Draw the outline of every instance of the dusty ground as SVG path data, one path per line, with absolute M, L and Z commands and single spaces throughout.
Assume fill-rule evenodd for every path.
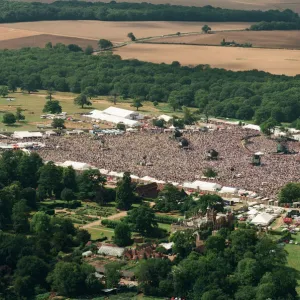
M 136 38 L 158 36 L 180 32 L 200 32 L 204 22 L 115 22 L 93 21 L 43 21 L 41 22 L 35 22 L 13 23 L 1 24 L 1 27 L 13 29 L 19 29 L 38 32 L 42 34 L 60 35 L 66 37 L 74 37 L 88 39 L 98 39 L 102 38 L 111 40 L 113 42 L 121 42 L 129 40 L 127 36 L 128 32 L 133 32 Z M 215 30 L 237 30 L 244 29 L 250 26 L 252 23 L 205 23 Z
M 136 59 L 158 63 L 171 63 L 178 60 L 183 65 L 194 66 L 200 64 L 208 64 L 216 68 L 221 68 L 233 70 L 249 70 L 256 69 L 266 71 L 275 74 L 297 75 L 300 71 L 300 50 L 266 49 L 236 48 L 228 47 L 206 46 L 171 45 L 132 44 L 118 49 L 114 52 L 125 59 Z
M 45 34 L 38 34 L 40 35 L 26 36 L 28 37 L 18 38 L 14 38 L 5 40 L 0 43 L 0 49 L 18 49 L 24 47 L 44 47 L 47 42 L 52 42 L 53 46 L 54 45 L 58 43 L 62 43 L 67 45 L 70 44 L 75 44 L 85 49 L 87 45 L 91 45 L 95 50 L 98 46 L 97 45 L 97 40 L 85 39 L 69 37 L 60 36 Z
M 170 43 L 188 44 L 211 45 L 220 45 L 220 42 L 224 39 L 227 41 L 234 41 L 238 43 L 252 43 L 253 47 L 277 48 L 294 49 L 300 49 L 300 31 L 234 31 L 229 32 L 219 32 L 211 34 L 204 34 L 184 36 L 174 37 L 167 37 L 151 40 L 151 42 Z M 215 29 L 212 27 L 213 31 Z
M 148 0 L 147 2 L 155 4 L 165 4 L 169 3 L 174 5 L 197 6 L 212 5 L 210 6 L 218 7 L 235 9 L 254 10 L 259 10 L 278 9 L 282 10 L 288 8 L 300 12 L 300 3 L 296 1 L 282 0 L 222 0 Z M 116 2 L 144 2 L 144 0 L 125 0 L 127 1 L 116 0 Z M 53 2 L 56 0 L 41 0 L 38 2 L 49 3 Z M 20 1 L 29 2 L 33 2 L 37 0 L 18 0 Z M 85 1 L 96 2 L 101 1 L 99 0 L 87 0 Z M 100 0 L 103 2 L 109 2 L 112 0 Z

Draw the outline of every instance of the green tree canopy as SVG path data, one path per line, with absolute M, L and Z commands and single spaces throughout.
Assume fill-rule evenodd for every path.
M 129 225 L 123 222 L 119 222 L 121 223 L 118 223 L 114 230 L 114 243 L 121 247 L 124 247 L 132 244 L 131 235 L 131 230 Z
M 131 181 L 130 173 L 128 172 L 124 172 L 123 177 L 118 183 L 117 185 L 116 192 L 116 206 L 118 209 L 125 210 L 129 210 L 135 198 Z
M 16 118 L 14 114 L 12 113 L 5 113 L 2 118 L 2 122 L 7 125 L 11 125 L 15 123 L 16 122 Z
M 111 48 L 113 46 L 112 42 L 106 39 L 101 39 L 98 41 L 98 45 L 101 50 L 103 50 Z
M 43 109 L 43 112 L 46 113 L 57 114 L 62 112 L 62 108 L 59 102 L 60 101 L 55 100 L 49 101 L 51 100 L 47 101 Z
M 93 104 L 88 100 L 87 95 L 83 94 L 81 94 L 74 99 L 74 104 L 80 106 L 81 106 L 82 109 L 84 106 L 85 105 L 89 106 Z

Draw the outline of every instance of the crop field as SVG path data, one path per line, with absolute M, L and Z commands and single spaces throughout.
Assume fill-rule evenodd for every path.
M 4 27 L 0 26 L 0 40 L 2 45 L 2 41 L 8 40 L 11 39 L 15 39 L 27 37 L 32 36 L 39 35 L 39 32 L 37 32 L 33 30 L 23 30 L 22 28 L 18 29 L 19 28 L 14 28 Z
M 220 45 L 221 41 L 224 39 L 229 42 L 230 41 L 234 41 L 241 44 L 244 43 L 251 43 L 253 47 L 272 48 L 296 49 L 300 49 L 300 31 L 228 31 L 224 32 L 218 32 L 210 34 L 201 34 L 185 36 L 171 37 L 166 37 L 155 39 L 148 42 L 163 43 L 193 44 L 202 45 Z M 211 30 L 214 30 L 213 26 Z
M 299 73 L 300 67 L 300 50 L 270 49 L 258 49 L 231 47 L 207 46 L 173 45 L 140 44 L 132 44 L 118 49 L 114 52 L 119 55 L 124 59 L 138 59 L 142 61 L 148 61 L 156 63 L 171 63 L 178 60 L 182 65 L 193 66 L 201 64 L 206 64 L 216 68 L 222 68 L 237 71 L 250 70 L 255 69 L 277 74 L 295 75 Z
M 70 44 L 76 44 L 84 49 L 87 45 L 91 45 L 95 50 L 97 47 L 97 40 L 86 39 L 60 36 L 45 34 L 36 35 L 19 38 L 14 38 L 1 41 L 0 45 L 0 49 L 19 49 L 25 47 L 44 47 L 46 43 L 50 42 L 54 45 L 58 43 L 62 43 L 67 45 Z
M 83 21 L 51 21 L 31 22 L 13 23 L 1 24 L 1 27 L 8 28 L 11 30 L 15 30 L 19 29 L 30 32 L 34 31 L 42 34 L 59 35 L 65 37 L 73 37 L 85 39 L 97 40 L 102 38 L 110 40 L 115 43 L 123 42 L 129 40 L 127 36 L 128 32 L 133 32 L 136 38 L 141 38 L 174 34 L 178 32 L 200 32 L 204 22 L 115 22 L 93 21 Z M 207 24 L 215 30 L 241 30 L 249 27 L 252 23 L 220 23 L 208 22 Z
M 210 5 L 216 7 L 236 9 L 253 10 L 263 10 L 276 9 L 283 10 L 288 8 L 298 12 L 300 12 L 300 3 L 295 1 L 281 0 L 243 0 L 239 1 L 235 0 L 148 0 L 147 2 L 155 4 L 167 4 L 191 6 L 201 6 Z M 143 2 L 143 0 L 128 0 L 124 1 L 118 0 L 115 2 Z M 39 0 L 39 2 L 46 3 L 51 3 L 56 0 Z M 35 0 L 18 0 L 25 2 L 35 2 Z M 91 2 L 99 2 L 100 0 L 88 0 L 84 0 Z M 102 0 L 100 2 L 110 2 L 110 0 Z

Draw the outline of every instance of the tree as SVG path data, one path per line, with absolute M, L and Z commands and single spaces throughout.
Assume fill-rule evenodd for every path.
M 36 190 L 34 188 L 28 187 L 26 188 L 24 188 L 21 192 L 21 199 L 25 199 L 26 201 L 26 205 L 33 209 L 37 208 L 36 207 Z
M 168 99 L 168 103 L 170 107 L 174 110 L 174 112 L 178 109 L 180 108 L 180 104 L 179 100 L 178 93 L 177 91 L 172 91 L 169 96 Z
M 60 128 L 64 129 L 65 127 L 65 121 L 64 119 L 56 118 L 54 119 L 53 120 L 51 124 L 52 127 L 58 129 L 56 128 Z
M 193 124 L 195 122 L 195 118 L 191 113 L 190 109 L 189 109 L 185 106 L 182 107 L 182 108 L 184 116 L 183 117 L 184 124 L 189 125 Z
M 15 92 L 17 89 L 19 82 L 18 76 L 14 75 L 12 75 L 8 77 L 8 83 L 7 81 L 8 87 L 8 89 L 13 92 Z
M 87 230 L 83 229 L 78 229 L 76 235 L 76 240 L 78 244 L 84 246 L 82 245 L 86 245 L 87 242 L 90 241 L 91 237 L 91 235 Z
M 94 88 L 91 86 L 89 86 L 85 88 L 84 93 L 87 97 L 91 99 L 96 96 L 96 92 Z
M 85 106 L 83 105 L 91 106 L 92 104 L 88 99 L 86 95 L 85 94 L 81 94 L 74 99 L 74 104 L 80 106 L 81 106 L 82 109 Z
M 124 123 L 120 122 L 118 124 L 117 122 L 116 128 L 119 130 L 125 131 L 126 129 L 126 127 Z
M 131 236 L 131 230 L 128 224 L 124 223 L 125 222 L 121 222 L 115 227 L 114 232 L 114 241 L 118 246 L 123 247 L 130 245 L 132 243 Z
M 17 106 L 16 111 L 15 117 L 18 122 L 21 120 L 25 120 L 25 116 L 22 114 L 22 110 L 19 106 L 18 108 Z
M 202 32 L 206 34 L 211 31 L 211 29 L 208 25 L 204 25 L 202 28 Z
M 75 196 L 72 190 L 67 188 L 64 188 L 61 193 L 61 199 L 66 201 L 68 202 L 74 200 Z
M 117 262 L 112 262 L 105 265 L 105 269 L 106 285 L 107 288 L 114 288 L 118 287 L 121 276 L 120 269 L 121 271 L 121 264 Z
M 87 55 L 91 55 L 94 51 L 93 47 L 90 45 L 88 45 L 84 51 L 85 54 Z
M 14 114 L 12 113 L 6 113 L 3 115 L 2 122 L 7 125 L 11 125 L 15 123 L 16 122 L 16 118 Z
M 116 192 L 116 206 L 118 209 L 125 210 L 129 210 L 133 202 L 135 197 L 133 193 L 133 189 L 132 187 L 130 173 L 128 172 L 124 172 L 123 177 L 118 183 L 117 185 Z
M 50 216 L 43 212 L 38 212 L 36 213 L 35 213 L 30 223 L 31 231 L 38 234 L 45 233 L 49 234 L 51 229 L 50 222 Z
M 155 214 L 152 208 L 149 207 L 149 205 L 143 204 L 136 208 L 132 209 L 129 213 L 129 214 L 128 218 L 129 222 L 133 224 L 136 231 L 137 231 L 143 235 L 148 235 L 148 237 L 152 233 L 154 228 L 158 226 L 156 221 L 155 218 Z
M 26 204 L 26 200 L 20 200 L 19 202 L 15 203 L 12 209 L 12 216 L 13 226 L 14 230 L 18 233 L 25 233 L 29 230 L 29 226 L 28 215 L 29 209 L 27 205 Z
M 133 100 L 133 104 L 132 102 L 131 106 L 136 108 L 137 112 L 141 106 L 142 108 L 143 106 L 143 105 L 140 99 L 136 98 L 134 99 Z
M 86 170 L 84 171 L 78 176 L 77 181 L 79 193 L 79 198 L 82 199 L 95 199 L 97 195 L 97 193 L 102 191 L 106 182 L 106 178 L 101 175 L 99 170 L 97 169 L 89 169 L 91 170 Z
M 76 171 L 74 170 L 72 166 L 70 166 L 68 167 L 63 169 L 63 175 L 62 182 L 64 187 L 72 190 L 73 191 L 77 191 Z
M 83 52 L 82 48 L 79 46 L 75 44 L 70 44 L 66 47 L 70 50 L 68 51 L 77 52 Z
M 1 85 L 0 88 L 0 94 L 2 97 L 6 97 L 7 96 L 9 91 L 7 86 Z
M 136 39 L 136 38 L 132 32 L 131 32 L 127 34 L 127 37 L 131 39 L 131 41 L 135 41 Z
M 241 260 L 240 260 L 237 267 L 237 271 L 236 273 L 237 277 L 242 285 L 246 285 L 255 286 L 258 282 L 262 274 L 261 273 L 261 269 L 259 264 L 255 259 L 249 258 L 245 258 Z
M 207 168 L 203 171 L 203 175 L 208 178 L 213 178 L 217 177 L 218 173 L 214 170 L 211 168 Z
M 209 236 L 206 241 L 205 243 L 205 247 L 207 251 L 211 251 L 216 253 L 220 253 L 224 251 L 225 247 L 225 239 L 221 236 L 217 235 L 215 236 Z
M 50 100 L 46 102 L 44 106 L 43 111 L 45 113 L 57 114 L 62 112 L 62 108 L 59 102 L 60 101 L 54 100 L 50 101 Z
M 261 130 L 265 135 L 270 136 L 274 131 L 276 126 L 280 125 L 280 123 L 275 120 L 276 119 L 270 118 L 268 120 L 264 122 L 260 125 L 261 129 Z
M 106 50 L 104 49 L 112 48 L 113 46 L 112 42 L 106 39 L 101 39 L 98 41 L 98 45 L 101 50 Z
M 286 184 L 281 190 L 279 194 L 279 201 L 282 203 L 291 203 L 300 201 L 300 183 L 291 183 L 293 182 Z
M 54 93 L 55 94 L 56 93 L 54 88 L 52 87 L 51 87 L 47 89 L 47 94 L 46 99 L 50 101 L 52 101 Z
M 62 167 L 58 167 L 52 162 L 48 162 L 48 163 L 42 166 L 39 170 L 39 181 L 38 179 L 39 188 L 41 187 L 45 188 L 46 193 L 50 198 L 54 193 L 57 198 L 61 195 L 60 194 L 62 189 L 62 182 L 61 184 L 62 179 L 63 169 Z
M 145 295 L 158 296 L 164 296 L 168 295 L 168 287 L 172 286 L 172 282 L 173 281 L 169 280 L 169 284 L 167 283 L 169 275 L 171 271 L 172 265 L 169 259 L 159 259 L 152 258 L 142 261 L 139 265 L 139 267 L 136 273 L 137 278 L 139 283 L 139 286 Z
M 48 275 L 47 281 L 51 284 L 51 288 L 55 291 L 60 295 L 68 297 L 75 297 L 82 294 L 85 290 L 85 281 L 87 276 L 84 273 L 81 268 L 80 265 L 72 262 L 58 262 L 55 266 L 54 270 Z
M 158 101 L 154 101 L 153 104 L 154 107 L 157 107 L 159 105 Z M 299 125 L 299 127 L 300 127 L 300 126 Z
M 196 237 L 194 236 L 194 232 L 191 230 L 186 230 L 182 231 L 177 231 L 171 236 L 170 240 L 174 242 L 173 251 L 173 253 L 176 253 L 179 257 L 184 258 L 188 256 L 196 245 Z
M 224 204 L 223 200 L 220 196 L 213 194 L 208 194 L 200 196 L 199 203 L 199 209 L 205 214 L 207 210 L 208 207 L 212 208 L 218 212 L 222 212 L 224 208 Z

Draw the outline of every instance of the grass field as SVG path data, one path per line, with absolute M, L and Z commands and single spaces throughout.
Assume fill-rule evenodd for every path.
M 116 22 L 94 21 L 43 21 L 39 22 L 29 22 L 15 23 L 1 24 L 0 29 L 4 30 L 19 30 L 32 32 L 33 31 L 42 34 L 59 35 L 63 37 L 68 37 L 97 40 L 101 38 L 108 39 L 115 43 L 127 41 L 129 40 L 127 36 L 128 32 L 133 32 L 136 38 L 158 36 L 170 34 L 174 34 L 178 32 L 201 32 L 202 25 L 207 24 L 215 30 L 237 30 L 244 29 L 250 26 L 251 23 L 235 23 L 231 22 L 227 23 L 201 22 L 153 22 L 149 21 L 141 22 Z M 1 38 L 1 30 L 0 31 L 0 40 Z
M 222 68 L 237 71 L 250 70 L 255 69 L 277 74 L 295 75 L 299 73 L 300 67 L 300 50 L 267 49 L 235 48 L 228 47 L 206 46 L 172 45 L 142 44 L 132 44 L 118 49 L 114 52 L 119 55 L 124 59 L 138 59 L 142 61 L 148 61 L 156 63 L 171 63 L 178 60 L 182 65 L 193 66 L 201 64 L 207 64 L 215 68 Z
M 288 266 L 289 266 L 297 271 L 297 278 L 298 284 L 297 291 L 299 296 L 300 294 L 300 245 L 289 244 L 285 246 L 285 249 L 288 253 L 288 259 L 287 257 L 288 262 Z M 298 235 L 299 237 L 299 234 Z
M 113 229 L 97 227 L 92 227 L 87 229 L 90 234 L 91 234 L 91 238 L 92 240 L 96 240 L 104 237 L 105 236 L 110 240 L 114 234 L 114 230 Z
M 173 37 L 165 37 L 152 40 L 149 42 L 170 43 L 187 44 L 210 45 L 220 45 L 221 41 L 224 39 L 229 42 L 230 41 L 234 41 L 241 44 L 244 43 L 251 43 L 253 47 L 273 48 L 294 49 L 300 49 L 300 31 L 228 31 L 224 32 L 218 32 L 211 34 L 202 34 L 185 36 Z M 214 30 L 213 26 L 211 30 Z
M 37 130 L 37 124 L 47 124 L 51 123 L 51 120 L 40 119 L 40 116 L 46 101 L 45 98 L 45 91 L 40 91 L 39 93 L 29 94 L 24 94 L 20 92 L 16 93 L 12 93 L 8 96 L 16 99 L 13 101 L 7 101 L 6 98 L 0 98 L 0 119 L 6 111 L 15 113 L 17 106 L 24 110 L 23 113 L 26 117 L 25 122 L 16 123 L 14 126 L 6 126 L 1 123 L 0 126 L 0 131 L 8 131 L 10 132 L 20 130 Z M 54 95 L 54 99 L 59 100 L 63 111 L 67 112 L 68 115 L 72 115 L 76 118 L 79 118 L 79 113 L 83 113 L 91 111 L 93 109 L 103 110 L 114 104 L 105 97 L 99 97 L 95 99 L 92 99 L 92 106 L 82 109 L 79 107 L 74 105 L 73 100 L 78 94 L 66 93 L 58 93 Z M 145 101 L 142 108 L 140 108 L 140 112 L 144 114 L 159 115 L 163 113 L 166 114 L 175 114 L 166 103 L 161 103 L 156 107 L 154 107 L 152 102 Z M 117 102 L 117 107 L 133 110 L 135 109 L 131 105 L 131 100 L 125 101 L 121 100 Z M 91 124 L 67 122 L 67 127 L 72 128 L 91 128 Z M 183 114 L 176 111 L 176 115 L 180 116 Z

